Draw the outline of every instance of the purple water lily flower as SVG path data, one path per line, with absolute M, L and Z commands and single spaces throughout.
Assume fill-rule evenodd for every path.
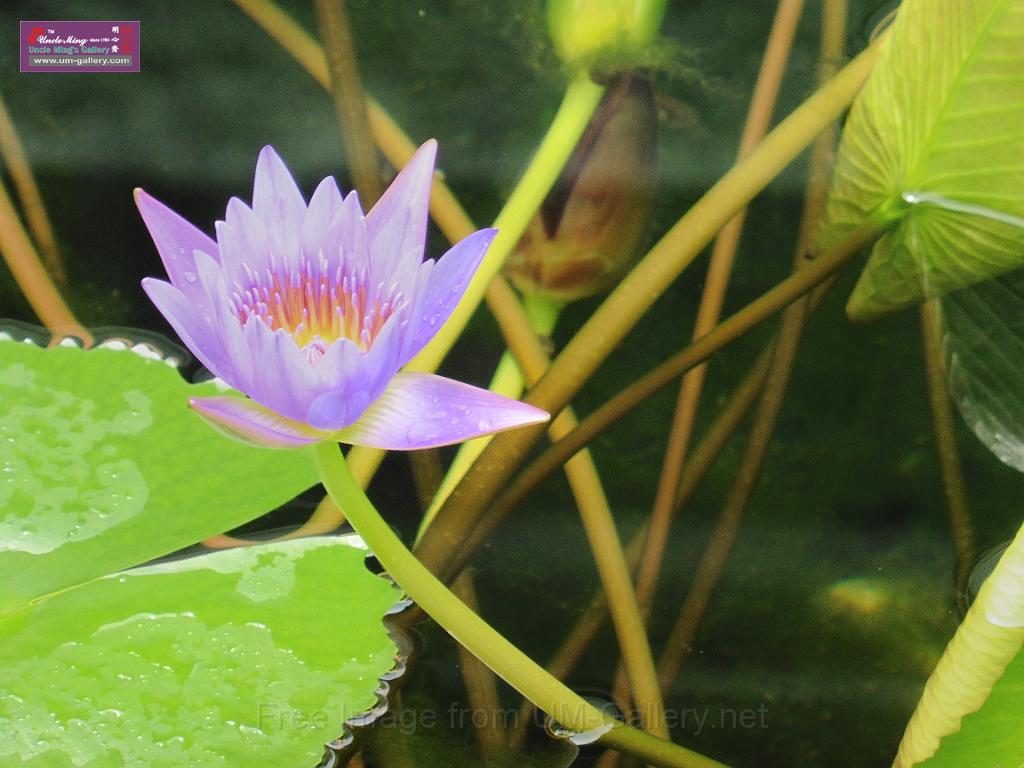
M 285 165 L 271 147 L 263 148 L 256 166 L 252 209 L 236 198 L 229 200 L 225 220 L 216 222 L 216 241 L 140 189 L 136 201 L 171 281 L 145 278 L 143 288 L 189 349 L 214 375 L 252 399 L 226 395 L 191 399 L 191 407 L 217 427 L 247 441 L 267 447 L 288 448 L 328 440 L 388 449 L 418 449 L 460 442 L 478 436 L 547 420 L 545 411 L 436 374 L 398 372 L 431 339 L 453 311 L 497 231 L 484 229 L 466 237 L 437 261 L 422 261 L 436 142 L 424 144 L 365 218 L 355 191 L 343 198 L 333 178 L 323 179 L 307 205 Z

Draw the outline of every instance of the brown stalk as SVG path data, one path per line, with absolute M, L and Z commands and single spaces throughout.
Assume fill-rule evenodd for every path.
M 0 153 L 12 179 L 29 231 L 40 252 L 43 261 L 54 283 L 62 288 L 67 288 L 67 278 L 57 245 L 56 238 L 37 184 L 15 126 L 2 98 L 0 98 Z
M 334 101 L 342 138 L 355 186 L 365 207 L 369 208 L 382 194 L 381 168 L 368 117 L 366 102 L 363 92 L 351 29 L 344 0 L 315 0 L 318 23 L 330 73 L 330 90 Z
M 868 222 L 832 251 L 816 259 L 719 325 L 711 332 L 674 355 L 635 381 L 580 422 L 578 427 L 552 445 L 526 466 L 504 490 L 488 502 L 487 515 L 475 521 L 475 526 L 464 533 L 456 548 L 448 552 L 448 558 L 439 558 L 437 568 L 444 578 L 452 578 L 486 540 L 501 521 L 529 492 L 599 434 L 695 365 L 825 281 L 885 231 L 886 226 Z M 454 539 L 455 531 L 449 530 L 446 534 Z
M 34 246 L 19 219 L 5 186 L 0 181 L 0 252 L 35 314 L 56 339 L 66 336 L 75 336 L 88 346 L 92 345 L 93 337 L 79 322 L 61 296 L 39 258 Z
M 588 500 L 580 506 L 605 586 L 621 596 L 616 607 L 622 619 L 615 626 L 622 627 L 619 640 L 635 663 L 636 678 L 648 681 L 641 684 L 637 699 L 644 701 L 655 723 L 663 718 L 649 647 L 642 626 L 611 514 L 590 458 L 585 453 L 568 471 L 577 477 L 573 487 Z M 506 281 L 499 276 L 493 279 L 487 289 L 486 300 L 497 321 L 510 350 L 529 380 L 531 370 L 535 379 L 541 376 L 551 363 L 533 331 L 518 299 Z M 273 3 L 266 0 L 233 0 L 236 4 L 294 56 L 318 82 L 327 87 L 329 79 L 323 52 L 305 31 Z M 368 98 L 367 110 L 374 136 L 383 153 L 396 168 L 404 165 L 416 150 L 414 145 L 376 102 Z M 454 243 L 476 230 L 473 224 L 449 189 L 439 178 L 435 178 L 431 195 L 431 214 L 448 239 Z M 384 455 L 383 451 L 356 447 L 346 456 L 351 470 L 362 485 L 367 485 Z M 576 423 L 568 412 L 558 422 L 568 431 Z M 334 509 L 339 523 L 341 511 Z
M 955 584 L 958 598 L 963 600 L 967 593 L 967 584 L 976 556 L 976 542 L 956 440 L 953 410 L 946 382 L 940 309 L 937 300 L 931 299 L 921 305 L 920 315 L 928 394 L 941 475 L 955 550 Z
M 681 665 L 689 653 L 698 628 L 722 573 L 738 533 L 743 514 L 749 502 L 767 452 L 784 398 L 809 308 L 810 297 L 805 297 L 788 307 L 784 313 L 767 381 L 735 479 L 698 567 L 691 587 L 659 661 L 659 679 L 663 690 L 668 690 L 675 681 Z M 805 191 L 805 203 L 793 266 L 797 274 L 808 267 L 806 259 L 812 248 L 814 232 L 821 217 L 827 195 L 827 171 L 831 165 L 837 129 L 834 125 L 815 141 L 810 174 Z M 828 77 L 828 67 L 842 56 L 845 37 L 846 0 L 828 0 L 822 20 L 822 36 L 819 77 Z
M 498 714 L 502 711 L 496 678 L 493 672 L 460 644 L 456 643 L 459 659 L 459 668 L 472 712 L 486 713 L 485 725 L 473 727 L 480 748 L 484 766 L 489 767 L 499 764 L 499 756 L 505 748 L 505 735 L 498 722 Z M 453 591 L 475 614 L 480 615 L 479 605 L 472 572 L 468 569 L 463 571 L 453 585 Z
M 710 241 L 722 226 L 846 108 L 868 75 L 885 40 L 884 35 L 778 125 L 748 158 L 735 166 L 701 198 L 618 285 L 565 348 L 540 382 L 531 391 L 526 401 L 555 413 L 564 407 L 607 358 L 653 302 Z M 496 522 L 488 511 L 492 501 L 544 430 L 527 428 L 498 435 L 474 464 L 416 548 L 425 564 L 448 578 L 460 569 L 466 551 L 455 551 L 477 530 L 492 530 Z M 707 355 L 784 306 L 839 267 L 879 231 L 876 225 L 857 232 L 849 241 L 750 305 L 742 314 L 724 322 L 659 371 L 672 374 L 656 388 L 704 360 Z M 453 554 L 458 563 L 446 563 Z
M 646 618 L 650 612 L 651 603 L 661 569 L 678 487 L 707 368 L 704 363 L 689 371 L 681 380 L 675 412 L 660 476 L 645 549 L 636 582 L 637 597 Z M 804 4 L 804 0 L 779 0 L 776 12 L 750 104 L 736 159 L 746 158 L 768 131 Z M 692 339 L 700 338 L 718 323 L 747 211 L 744 207 L 725 226 L 715 240 Z M 613 689 L 619 701 L 625 691 L 620 669 Z

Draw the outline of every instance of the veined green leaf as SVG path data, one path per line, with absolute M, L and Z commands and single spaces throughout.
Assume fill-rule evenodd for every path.
M 391 584 L 366 570 L 363 542 L 352 536 L 302 539 L 231 550 L 144 567 L 92 581 L 0 619 L 0 765 L 57 768 L 121 768 L 135 765 L 150 768 L 233 768 L 244 765 L 313 768 L 323 755 L 324 744 L 342 735 L 344 721 L 375 706 L 381 677 L 395 667 L 395 646 L 381 620 L 399 596 Z
M 929 679 L 899 748 L 893 768 L 907 768 L 920 764 L 933 768 L 964 768 L 968 766 L 1020 766 L 1024 760 L 1024 730 L 1021 726 L 1021 705 L 1024 695 L 1024 656 L 1020 653 L 1024 639 L 1024 532 L 1022 528 L 982 587 L 968 613 Z
M 1007 272 L 1024 263 L 1024 0 L 904 0 L 876 68 L 853 106 L 843 134 L 819 245 L 824 250 L 837 245 L 867 221 L 894 226 L 875 244 L 870 260 L 850 299 L 847 310 L 854 319 L 864 319 Z
M 311 462 L 303 452 L 259 450 L 223 438 L 188 409 L 188 397 L 215 392 L 215 384 L 189 385 L 170 365 L 125 351 L 60 347 L 48 349 L 7 339 L 0 342 L 0 614 L 57 591 L 163 555 L 239 525 L 279 506 L 316 482 Z
M 967 424 L 984 444 L 1002 461 L 1024 473 L 1024 269 L 1017 269 L 1000 277 L 949 293 L 940 299 L 941 313 L 945 330 L 944 349 L 946 354 L 950 392 Z

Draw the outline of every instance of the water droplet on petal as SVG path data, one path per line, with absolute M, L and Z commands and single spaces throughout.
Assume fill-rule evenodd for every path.
M 190 271 L 186 271 L 183 273 L 186 280 L 191 283 L 195 282 L 197 280 L 197 276 L 195 272 Z
M 418 421 L 409 426 L 407 432 L 407 437 L 410 442 L 414 444 L 423 445 L 428 444 L 436 440 L 440 435 L 440 430 L 432 423 L 425 421 Z
M 487 419 L 480 419 L 477 425 L 478 429 L 483 432 L 493 430 L 493 424 L 491 420 Z

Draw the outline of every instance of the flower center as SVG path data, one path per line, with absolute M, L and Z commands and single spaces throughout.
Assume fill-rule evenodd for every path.
M 322 253 L 316 261 L 304 256 L 298 265 L 289 269 L 276 264 L 273 255 L 265 271 L 257 272 L 243 264 L 245 283 L 236 282 L 231 295 L 231 308 L 243 325 L 252 316 L 258 317 L 273 330 L 284 329 L 292 336 L 308 361 L 315 365 L 335 340 L 346 337 L 367 352 L 388 318 L 407 303 L 396 283 L 371 285 L 367 269 L 348 269 L 345 263 L 330 263 Z

